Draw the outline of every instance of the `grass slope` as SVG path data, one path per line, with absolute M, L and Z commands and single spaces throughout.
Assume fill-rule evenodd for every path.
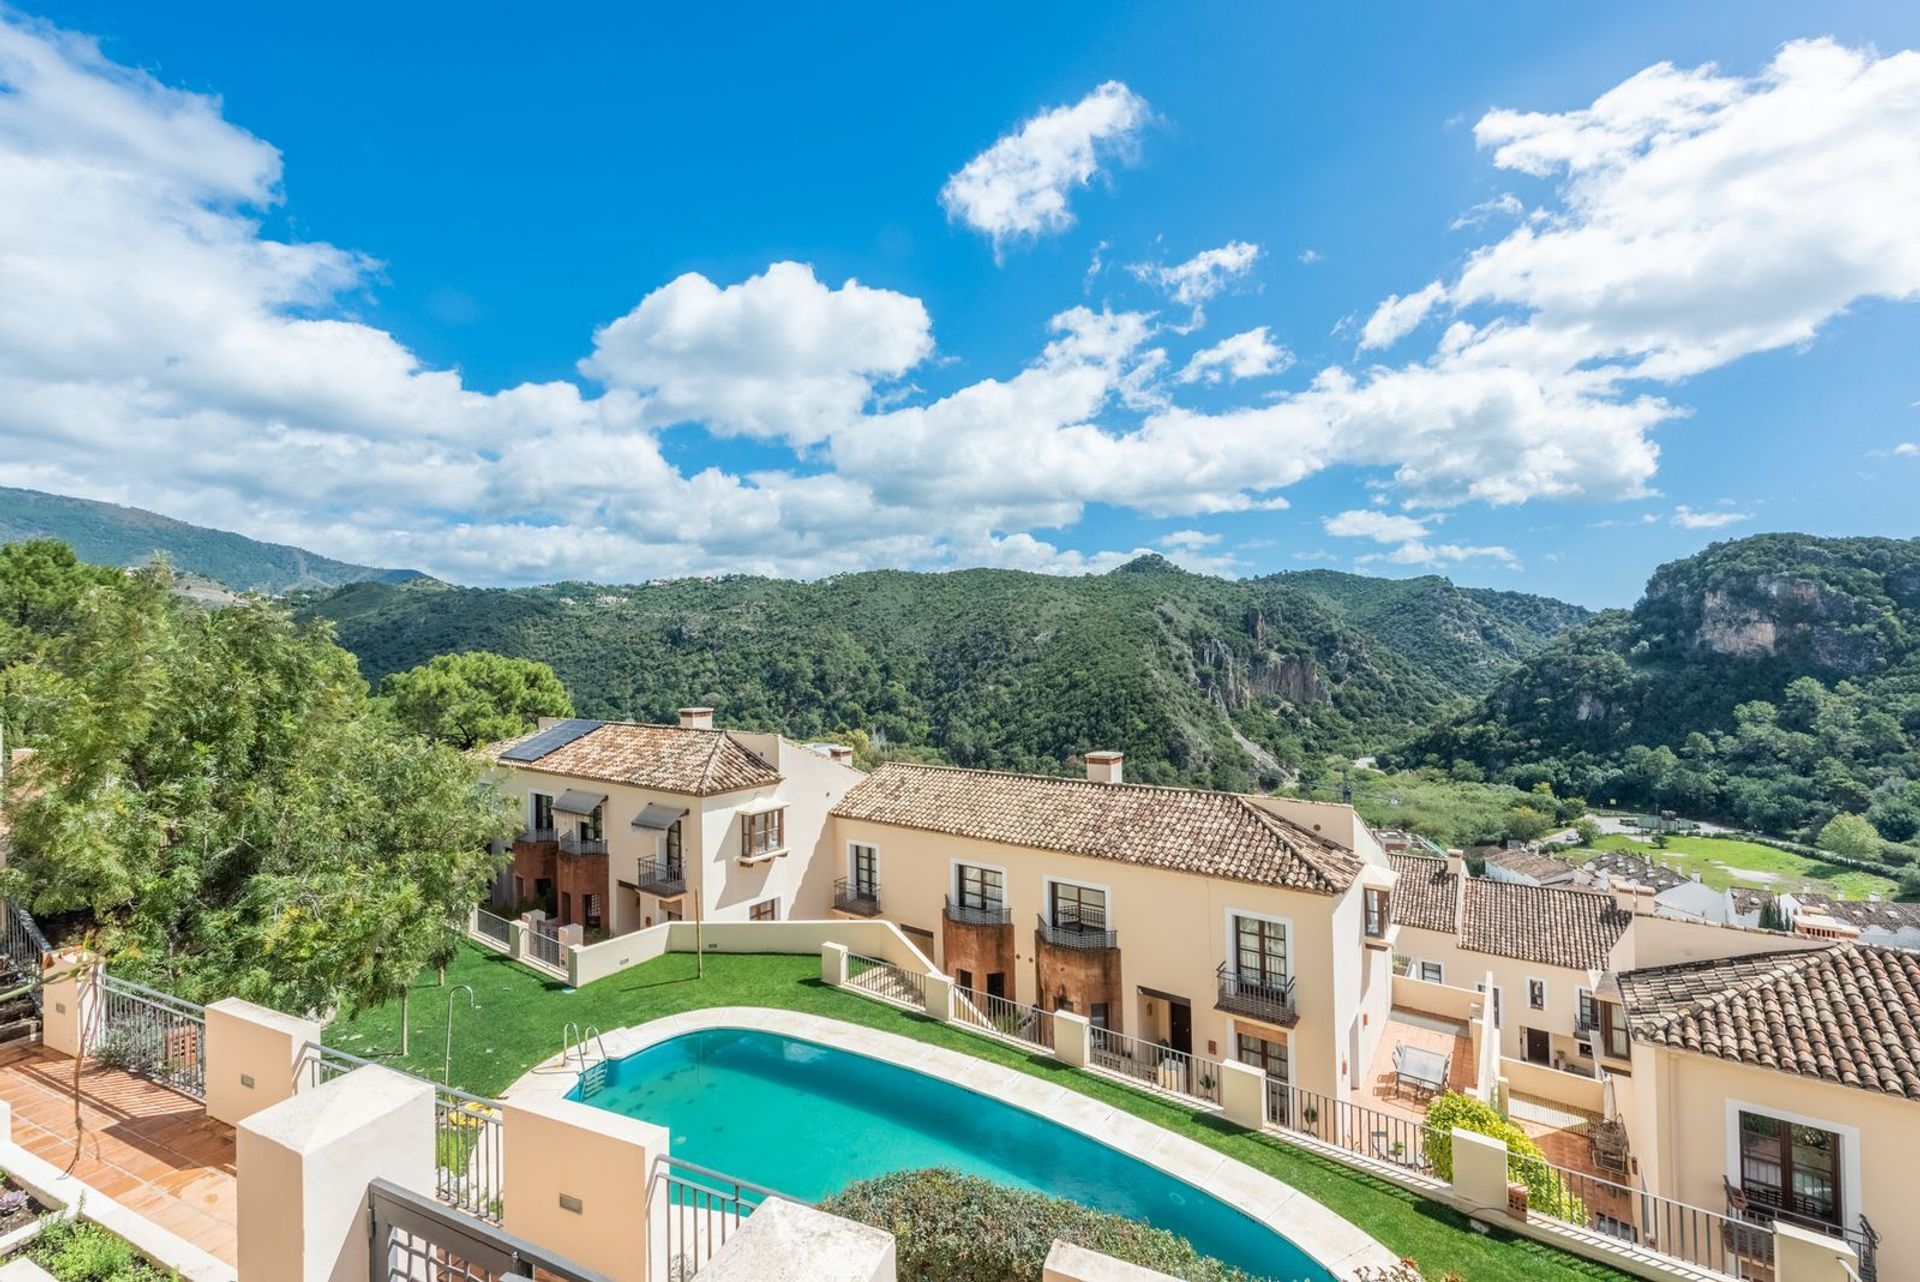
M 1449 1270 L 1475 1282 L 1624 1282 L 1626 1274 L 1496 1230 L 1483 1236 L 1455 1211 L 1269 1136 L 1245 1132 L 1211 1117 L 985 1038 L 821 985 L 816 958 L 805 956 L 718 955 L 706 957 L 706 978 L 696 980 L 694 956 L 674 953 L 586 988 L 571 992 L 493 954 L 463 944 L 442 989 L 429 974 L 410 999 L 411 1058 L 400 1060 L 398 1002 L 337 1022 L 327 1032 L 327 1042 L 357 1055 L 379 1057 L 425 1076 L 439 1078 L 445 1043 L 447 997 L 453 985 L 471 984 L 479 1009 L 468 1010 L 464 994 L 454 994 L 453 1083 L 482 1094 L 497 1094 L 529 1067 L 558 1052 L 563 1027 L 569 1020 L 610 1029 L 640 1024 L 672 1013 L 711 1006 L 756 1005 L 804 1011 L 909 1036 L 1054 1081 L 1217 1149 L 1314 1197 L 1435 1277 Z
M 1720 891 L 1730 887 L 1763 888 L 1781 892 L 1800 889 L 1844 899 L 1864 899 L 1873 893 L 1889 899 L 1897 894 L 1900 886 L 1890 878 L 1829 863 L 1775 847 L 1729 838 L 1707 838 L 1671 835 L 1664 850 L 1624 834 L 1610 834 L 1597 840 L 1595 850 L 1623 850 L 1665 865 L 1684 875 L 1699 874 L 1705 884 Z M 1575 849 L 1566 853 L 1574 862 L 1585 862 L 1595 851 Z

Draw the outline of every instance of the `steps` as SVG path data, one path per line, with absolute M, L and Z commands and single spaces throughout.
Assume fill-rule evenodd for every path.
M 40 1007 L 35 995 L 29 992 L 0 1003 L 0 1052 L 18 1045 L 29 1045 L 39 1043 L 41 1030 Z M 23 981 L 10 961 L 0 957 L 0 991 L 12 990 Z

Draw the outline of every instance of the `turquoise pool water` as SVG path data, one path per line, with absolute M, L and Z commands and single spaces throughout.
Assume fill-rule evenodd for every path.
M 670 1128 L 673 1155 L 810 1201 L 828 1197 L 855 1181 L 901 1170 L 945 1166 L 1018 1188 L 1038 1190 L 1152 1224 L 1187 1238 L 1201 1251 L 1265 1278 L 1330 1282 L 1332 1276 L 1284 1237 L 1192 1186 L 1068 1128 L 940 1079 L 822 1045 L 757 1031 L 718 1029 L 682 1035 L 611 1064 L 605 1084 L 587 1103 Z

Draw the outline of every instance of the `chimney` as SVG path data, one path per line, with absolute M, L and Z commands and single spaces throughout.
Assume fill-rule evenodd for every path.
M 1445 862 L 1446 872 L 1451 881 L 1453 896 L 1454 921 L 1456 930 L 1464 925 L 1465 902 L 1468 880 L 1463 851 L 1451 847 L 1446 853 Z
M 679 726 L 684 729 L 713 729 L 714 710 L 710 707 L 686 707 L 678 710 Z
M 1465 872 L 1464 856 L 1463 851 L 1456 849 L 1448 849 L 1446 853 L 1446 869 L 1447 875 L 1456 877 L 1463 876 Z
M 844 765 L 851 765 L 853 760 L 853 748 L 847 745 L 837 744 L 827 744 L 825 750 L 827 758 L 834 763 Z
M 1656 893 L 1652 887 L 1643 885 L 1635 887 L 1634 911 L 1636 915 L 1654 915 L 1657 910 Z
M 1089 781 L 1100 783 L 1119 784 L 1123 782 L 1123 752 L 1103 750 L 1085 753 L 1087 776 Z

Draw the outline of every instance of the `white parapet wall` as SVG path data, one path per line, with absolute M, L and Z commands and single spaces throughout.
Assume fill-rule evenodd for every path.
M 818 955 L 824 943 L 839 943 L 850 952 L 882 960 L 919 974 L 933 973 L 933 965 L 892 922 L 884 920 L 827 919 L 774 922 L 681 922 L 665 923 L 589 945 L 569 948 L 566 955 L 569 980 L 574 988 L 593 983 L 670 952 L 793 954 Z
M 646 1282 L 648 1277 L 650 1180 L 655 1158 L 667 1156 L 669 1137 L 664 1127 L 559 1097 L 533 1095 L 503 1105 L 504 1227 L 508 1232 L 551 1249 L 618 1282 Z
M 1055 1240 L 1043 1266 L 1042 1282 L 1177 1282 L 1170 1275 L 1126 1262 L 1062 1240 Z
M 773 1196 L 759 1205 L 700 1270 L 700 1277 L 708 1282 L 896 1282 L 896 1242 L 890 1233 Z
M 208 1118 L 232 1125 L 297 1093 L 297 1077 L 310 1045 L 320 1044 L 323 1026 L 319 1021 L 296 1017 L 232 997 L 205 1007 L 205 1102 Z

